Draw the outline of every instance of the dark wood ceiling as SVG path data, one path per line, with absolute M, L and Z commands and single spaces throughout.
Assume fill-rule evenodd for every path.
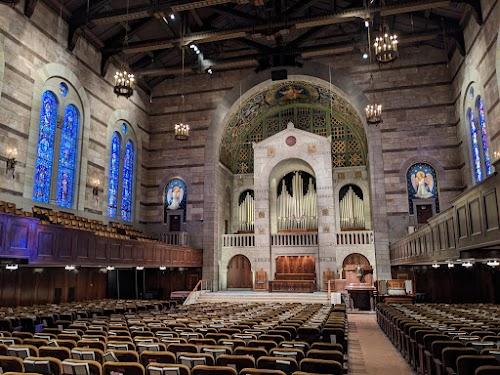
M 365 19 L 369 19 L 371 32 L 376 32 L 382 23 L 389 26 L 390 30 L 398 33 L 402 47 L 406 44 L 427 44 L 452 52 L 456 47 L 464 54 L 463 26 L 469 14 L 482 24 L 480 1 L 472 0 L 284 0 L 207 0 L 191 1 L 169 0 L 43 0 L 46 4 L 60 12 L 69 22 L 68 47 L 73 50 L 79 38 L 85 38 L 102 52 L 102 72 L 104 73 L 111 59 L 126 62 L 139 77 L 146 89 L 150 90 L 165 79 L 179 75 L 181 71 L 182 45 L 184 49 L 186 71 L 204 73 L 209 67 L 219 71 L 253 66 L 256 70 L 281 65 L 300 65 L 303 61 L 318 56 L 367 51 L 368 41 Z M 37 0 L 26 0 L 25 13 L 29 16 L 36 10 Z M 194 43 L 200 48 L 200 56 L 187 46 Z

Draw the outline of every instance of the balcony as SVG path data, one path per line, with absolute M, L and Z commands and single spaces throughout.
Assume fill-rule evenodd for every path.
M 185 246 L 189 246 L 189 240 L 188 233 L 186 232 L 164 232 L 159 234 L 159 241 L 169 245 Z
M 417 231 L 390 245 L 391 265 L 422 264 L 452 260 L 460 257 L 462 251 L 469 253 L 461 257 L 489 257 L 488 249 L 500 245 L 499 213 L 500 209 L 500 174 L 495 174 L 479 184 L 467 190 L 452 201 L 450 208 L 431 218 L 427 224 L 420 227 Z M 497 162 L 496 168 L 500 167 Z

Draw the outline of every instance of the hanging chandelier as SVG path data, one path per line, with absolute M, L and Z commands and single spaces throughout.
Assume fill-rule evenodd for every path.
M 122 96 L 128 98 L 132 96 L 134 92 L 135 77 L 131 72 L 127 71 L 126 64 L 125 62 L 120 70 L 117 70 L 114 76 L 114 85 L 113 92 L 118 96 Z M 124 50 L 128 45 L 128 31 L 129 27 L 128 22 L 128 16 L 125 27 L 125 34 L 123 44 Z M 127 0 L 126 8 L 127 16 L 129 11 L 129 0 Z
M 367 123 L 371 124 L 376 125 L 380 124 L 382 121 L 382 104 L 380 104 L 375 101 L 376 102 L 370 103 L 365 107 L 365 111 Z M 373 88 L 373 75 L 370 75 L 370 87 Z
M 174 129 L 175 139 L 177 140 L 184 141 L 188 139 L 189 137 L 190 130 L 190 126 L 181 122 L 174 125 Z
M 134 89 L 135 78 L 133 74 L 128 72 L 125 68 L 116 72 L 114 76 L 115 83 L 114 84 L 114 93 L 118 96 L 123 96 L 127 98 L 131 97 L 133 95 Z
M 398 36 L 395 34 L 390 34 L 388 27 L 382 27 L 379 36 L 376 36 L 373 46 L 374 53 L 376 58 L 379 63 L 388 63 L 394 61 L 398 56 Z

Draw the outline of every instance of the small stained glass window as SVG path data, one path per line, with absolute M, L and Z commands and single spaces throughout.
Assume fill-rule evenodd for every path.
M 118 197 L 119 179 L 120 167 L 121 145 L 121 137 L 116 131 L 113 135 L 111 143 L 110 164 L 109 180 L 108 185 L 108 217 L 115 218 L 117 214 L 118 204 Z
M 123 160 L 122 185 L 121 215 L 121 218 L 125 221 L 132 221 L 133 188 L 134 162 L 135 156 L 133 143 L 130 140 L 126 142 Z
M 128 130 L 128 126 L 124 121 L 121 125 L 121 131 L 123 135 L 126 135 Z
M 66 97 L 68 94 L 69 89 L 67 84 L 63 82 L 62 81 L 59 85 L 59 92 L 61 96 Z
M 477 126 L 473 111 L 469 108 L 467 112 L 467 120 L 469 125 L 471 136 L 472 156 L 475 180 L 477 182 L 482 182 L 483 178 L 480 147 L 479 144 L 479 139 L 480 135 Z
M 491 176 L 493 173 L 493 168 L 490 157 L 489 148 L 489 143 L 487 129 L 486 115 L 485 110 L 484 103 L 481 97 L 478 97 L 476 106 L 478 111 L 479 117 L 479 126 L 481 135 L 483 155 L 486 174 L 487 176 Z

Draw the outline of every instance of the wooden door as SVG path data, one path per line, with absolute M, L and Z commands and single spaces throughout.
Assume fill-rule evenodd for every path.
M 251 265 L 248 258 L 242 255 L 235 255 L 230 261 L 228 266 L 227 281 L 227 288 L 253 288 L 252 281 Z
M 417 212 L 417 220 L 418 224 L 426 224 L 428 221 L 433 215 L 432 209 L 432 205 L 430 204 L 427 204 L 423 205 L 418 205 L 416 206 Z

